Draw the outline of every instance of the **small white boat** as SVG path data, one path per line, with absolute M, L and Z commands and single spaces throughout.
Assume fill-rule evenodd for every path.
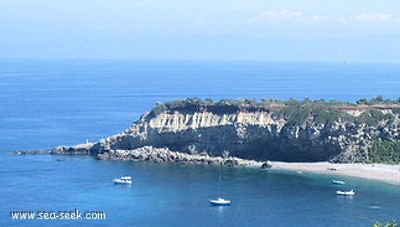
M 356 193 L 352 190 L 348 191 L 336 191 L 336 194 L 338 195 L 351 196 L 352 196 Z
M 132 178 L 129 176 L 124 176 L 122 177 L 113 179 L 113 182 L 116 184 L 132 184 Z
M 334 184 L 343 185 L 346 183 L 344 181 L 340 180 L 333 180 L 332 183 Z
M 209 200 L 210 204 L 213 205 L 230 205 L 231 203 L 231 201 L 230 200 L 226 200 L 222 198 L 219 198 L 215 200 Z

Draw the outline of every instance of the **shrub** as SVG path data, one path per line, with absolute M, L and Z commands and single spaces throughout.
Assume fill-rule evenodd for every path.
M 381 121 L 388 120 L 393 120 L 393 115 L 389 114 L 385 114 L 380 111 L 381 110 L 372 109 L 367 111 L 366 111 L 361 114 L 357 117 L 354 118 L 354 123 L 359 124 L 366 123 L 364 124 L 371 125 L 378 125 Z
M 367 99 L 363 98 L 361 99 L 359 99 L 356 103 L 359 105 L 368 105 L 369 103 Z
M 151 113 L 152 116 L 156 116 L 160 114 L 168 109 L 167 106 L 162 103 L 157 103 L 157 105 L 152 109 L 150 113 Z
M 393 164 L 396 163 L 400 163 L 400 141 L 375 141 L 369 153 L 369 157 L 372 162 L 376 162 L 379 163 L 381 162 Z

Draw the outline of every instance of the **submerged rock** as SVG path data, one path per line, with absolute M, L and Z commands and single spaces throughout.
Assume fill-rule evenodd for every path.
M 272 162 L 268 160 L 268 161 L 263 163 L 261 166 L 262 169 L 271 169 L 272 167 Z

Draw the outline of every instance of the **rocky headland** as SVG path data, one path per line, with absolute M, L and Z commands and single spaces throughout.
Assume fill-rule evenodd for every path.
M 36 153 L 59 154 L 89 154 L 101 159 L 132 160 L 202 164 L 207 165 L 211 164 L 237 166 L 253 165 L 268 161 L 301 162 L 311 162 L 362 163 L 379 161 L 380 153 L 385 146 L 391 149 L 387 155 L 392 156 L 394 161 L 400 160 L 399 142 L 400 138 L 400 106 L 397 102 L 387 103 L 360 103 L 356 104 L 318 100 L 314 101 L 310 100 L 299 101 L 295 100 L 282 101 L 278 100 L 263 100 L 259 103 L 252 100 L 222 100 L 216 103 L 210 100 L 186 99 L 157 104 L 150 112 L 144 114 L 126 130 L 120 133 L 101 140 L 97 142 L 68 147 L 62 146 L 47 150 L 33 151 L 15 151 L 16 154 Z

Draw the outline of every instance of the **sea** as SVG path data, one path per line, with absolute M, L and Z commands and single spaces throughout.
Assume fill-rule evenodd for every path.
M 371 226 L 376 222 L 384 223 L 394 219 L 400 221 L 400 186 L 371 180 L 347 177 L 339 177 L 347 183 L 341 187 L 330 182 L 337 177 L 299 172 L 211 166 L 200 166 L 124 161 L 101 161 L 89 156 L 59 155 L 12 155 L 10 151 L 41 149 L 97 141 L 126 129 L 144 113 L 150 110 L 157 102 L 194 97 L 213 100 L 247 98 L 259 100 L 263 98 L 284 99 L 313 99 L 336 100 L 354 102 L 362 98 L 370 99 L 378 95 L 392 99 L 400 98 L 400 63 L 346 62 L 282 62 L 242 61 L 163 61 L 60 59 L 56 60 L 0 59 L 0 226 L 173 226 Z M 133 185 L 114 185 L 112 179 L 125 175 L 133 176 Z M 231 200 L 231 206 L 211 206 L 207 200 L 220 197 Z M 355 189 L 356 195 L 351 197 L 336 196 L 335 190 Z M 31 212 L 35 214 L 34 218 L 13 218 L 12 213 Z M 86 212 L 97 215 L 77 218 Z M 69 217 L 60 214 L 70 213 Z

